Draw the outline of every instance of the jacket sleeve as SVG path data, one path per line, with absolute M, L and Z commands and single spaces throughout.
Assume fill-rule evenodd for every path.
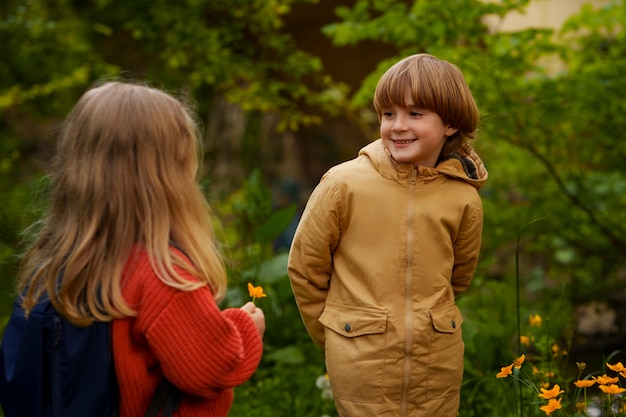
M 457 296 L 468 288 L 472 279 L 477 265 L 482 239 L 483 217 L 482 202 L 478 196 L 476 202 L 466 208 L 458 234 L 454 242 L 454 254 L 455 258 L 452 275 L 452 285 L 455 297 Z
M 324 348 L 324 326 L 319 322 L 325 303 L 330 284 L 331 274 L 333 267 L 333 253 L 337 245 L 340 235 L 340 207 L 337 194 L 333 189 L 331 176 L 327 173 L 310 196 L 294 237 L 289 255 L 288 272 L 295 298 L 304 324 L 313 341 L 320 347 Z
M 263 347 L 261 338 L 252 320 L 247 313 L 239 309 L 227 309 L 221 312 L 214 299 L 212 293 L 206 286 L 193 291 L 180 291 L 159 282 L 161 290 L 169 294 L 157 294 L 154 290 L 152 297 L 167 295 L 169 299 L 164 308 L 157 312 L 148 312 L 144 308 L 140 314 L 144 314 L 142 321 L 146 340 L 159 362 L 166 377 L 183 391 L 203 397 L 210 397 L 220 390 L 237 386 L 248 380 L 257 368 L 261 358 Z M 149 304 L 148 300 L 144 298 L 144 303 Z

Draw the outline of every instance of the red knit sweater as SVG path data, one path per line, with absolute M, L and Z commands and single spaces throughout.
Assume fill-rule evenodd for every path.
M 137 311 L 137 316 L 114 320 L 113 325 L 113 351 L 120 392 L 120 417 L 137 417 L 143 415 L 156 389 L 164 375 L 184 392 L 177 415 L 181 417 L 201 417 L 226 416 L 233 402 L 233 388 L 247 381 L 255 371 L 261 359 L 263 345 L 255 325 L 247 313 L 239 309 L 227 309 L 220 311 L 208 286 L 192 291 L 181 291 L 166 285 L 155 274 L 144 251 L 136 248 L 128 260 L 123 278 L 123 295 L 128 304 Z M 189 275 L 183 271 L 177 271 L 183 276 Z

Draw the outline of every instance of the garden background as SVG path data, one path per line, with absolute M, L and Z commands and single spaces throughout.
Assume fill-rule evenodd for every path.
M 471 289 L 457 300 L 465 316 L 466 363 L 460 416 L 544 415 L 532 399 L 520 401 L 517 386 L 494 376 L 522 352 L 538 366 L 547 366 L 568 392 L 576 375 L 576 362 L 588 362 L 587 371 L 603 373 L 604 361 L 623 359 L 626 346 L 626 209 L 626 5 L 621 1 L 597 1 L 583 6 L 557 30 L 530 26 L 506 30 L 506 20 L 545 0 L 405 0 L 88 0 L 2 0 L 0 11 L 0 281 L 0 330 L 6 325 L 14 295 L 12 289 L 24 230 L 45 207 L 46 171 L 58 125 L 85 89 L 98 80 L 117 78 L 139 80 L 193 97 L 202 122 L 205 147 L 203 183 L 217 217 L 216 224 L 229 264 L 230 290 L 223 306 L 239 305 L 248 300 L 247 282 L 262 285 L 269 297 L 256 301 L 266 312 L 265 356 L 255 377 L 238 389 L 231 416 L 336 416 L 331 400 L 323 399 L 315 380 L 325 373 L 322 354 L 309 340 L 297 313 L 286 274 L 286 256 L 291 236 L 308 195 L 326 169 L 355 155 L 362 146 L 377 138 L 377 121 L 370 102 L 378 76 L 395 61 L 409 54 L 427 52 L 457 64 L 464 73 L 481 110 L 482 122 L 476 147 L 491 175 L 482 192 L 485 210 L 484 239 L 481 258 Z

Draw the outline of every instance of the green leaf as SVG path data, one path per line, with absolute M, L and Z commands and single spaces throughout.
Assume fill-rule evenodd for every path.
M 263 242 L 267 242 L 272 241 L 280 235 L 293 220 L 296 210 L 295 204 L 294 204 L 277 211 L 272 214 L 266 221 L 255 228 L 254 233 L 255 240 Z
M 305 356 L 300 348 L 293 346 L 287 346 L 287 347 L 278 349 L 272 352 L 265 355 L 265 359 L 276 362 L 281 363 L 293 365 L 299 365 L 305 363 Z
M 258 274 L 259 279 L 262 283 L 267 284 L 273 284 L 278 281 L 286 277 L 287 273 L 288 253 L 283 253 L 263 262 L 260 266 Z

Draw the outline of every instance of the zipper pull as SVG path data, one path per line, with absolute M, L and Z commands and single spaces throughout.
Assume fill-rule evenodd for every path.
M 411 171 L 410 183 L 411 185 L 415 185 L 417 176 L 418 174 L 419 167 L 413 166 L 413 168 Z

